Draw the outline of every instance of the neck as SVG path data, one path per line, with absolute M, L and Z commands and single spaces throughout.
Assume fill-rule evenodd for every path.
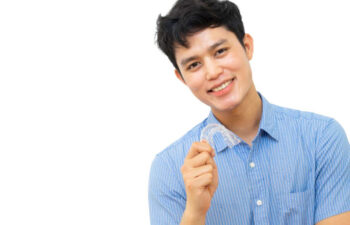
M 262 102 L 254 86 L 254 84 L 240 104 L 236 106 L 233 110 L 229 111 L 212 111 L 215 116 L 224 126 L 249 143 L 250 143 L 257 134 L 262 114 Z

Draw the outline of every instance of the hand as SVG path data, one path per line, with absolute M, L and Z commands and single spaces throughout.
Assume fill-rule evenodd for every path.
M 186 208 L 184 214 L 191 215 L 190 217 L 205 218 L 206 213 L 210 207 L 211 200 L 217 188 L 218 184 L 218 176 L 216 162 L 212 159 L 215 155 L 214 149 L 204 140 L 200 142 L 194 142 L 191 147 L 187 155 L 181 168 L 182 175 L 184 180 L 187 197 Z

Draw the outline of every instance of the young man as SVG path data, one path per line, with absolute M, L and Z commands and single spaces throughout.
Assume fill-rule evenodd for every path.
M 158 45 L 174 65 L 177 78 L 187 86 L 199 100 L 211 108 L 209 116 L 185 135 L 156 156 L 152 165 L 149 183 L 149 201 L 151 225 L 215 224 L 219 225 L 234 224 L 309 225 L 313 224 L 324 225 L 350 225 L 350 147 L 344 130 L 334 119 L 311 113 L 284 108 L 271 104 L 255 89 L 249 62 L 253 55 L 253 39 L 249 34 L 245 34 L 240 14 L 236 5 L 228 1 L 206 0 L 178 0 L 167 16 L 159 16 L 157 31 Z M 230 148 L 219 134 L 214 137 L 214 147 L 200 138 L 201 131 L 206 125 L 213 123 L 222 125 L 239 137 L 240 143 Z

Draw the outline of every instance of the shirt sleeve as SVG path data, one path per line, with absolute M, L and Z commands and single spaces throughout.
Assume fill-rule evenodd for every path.
M 178 174 L 181 171 L 175 172 L 175 166 L 171 164 L 170 160 L 159 155 L 158 154 L 154 160 L 153 160 L 150 173 L 148 192 L 149 206 L 150 217 L 151 225 L 179 225 L 185 208 L 186 201 L 182 189 Z
M 315 206 L 315 223 L 332 216 L 350 211 L 350 146 L 344 130 L 338 122 L 332 119 L 322 132 L 317 143 L 316 161 Z

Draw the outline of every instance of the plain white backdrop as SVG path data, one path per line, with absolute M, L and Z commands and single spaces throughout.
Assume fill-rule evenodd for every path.
M 184 134 L 208 115 L 210 109 L 197 100 L 185 86 L 176 79 L 171 64 L 155 45 L 155 24 L 159 14 L 166 14 L 175 1 L 171 0 L 97 1 L 68 0 L 54 1 L 12 1 L 0 1 L 0 224 L 6 225 L 19 224 L 53 225 L 60 224 L 149 224 L 147 194 L 148 179 L 150 166 L 155 155 Z M 350 44 L 348 2 L 340 0 L 329 1 L 303 0 L 286 1 L 276 0 L 237 0 L 247 32 L 254 36 L 255 52 L 252 62 L 253 76 L 257 89 L 272 103 L 291 108 L 314 112 L 332 117 L 340 122 L 349 136 L 350 130 L 349 80 L 350 74 L 349 60 Z

